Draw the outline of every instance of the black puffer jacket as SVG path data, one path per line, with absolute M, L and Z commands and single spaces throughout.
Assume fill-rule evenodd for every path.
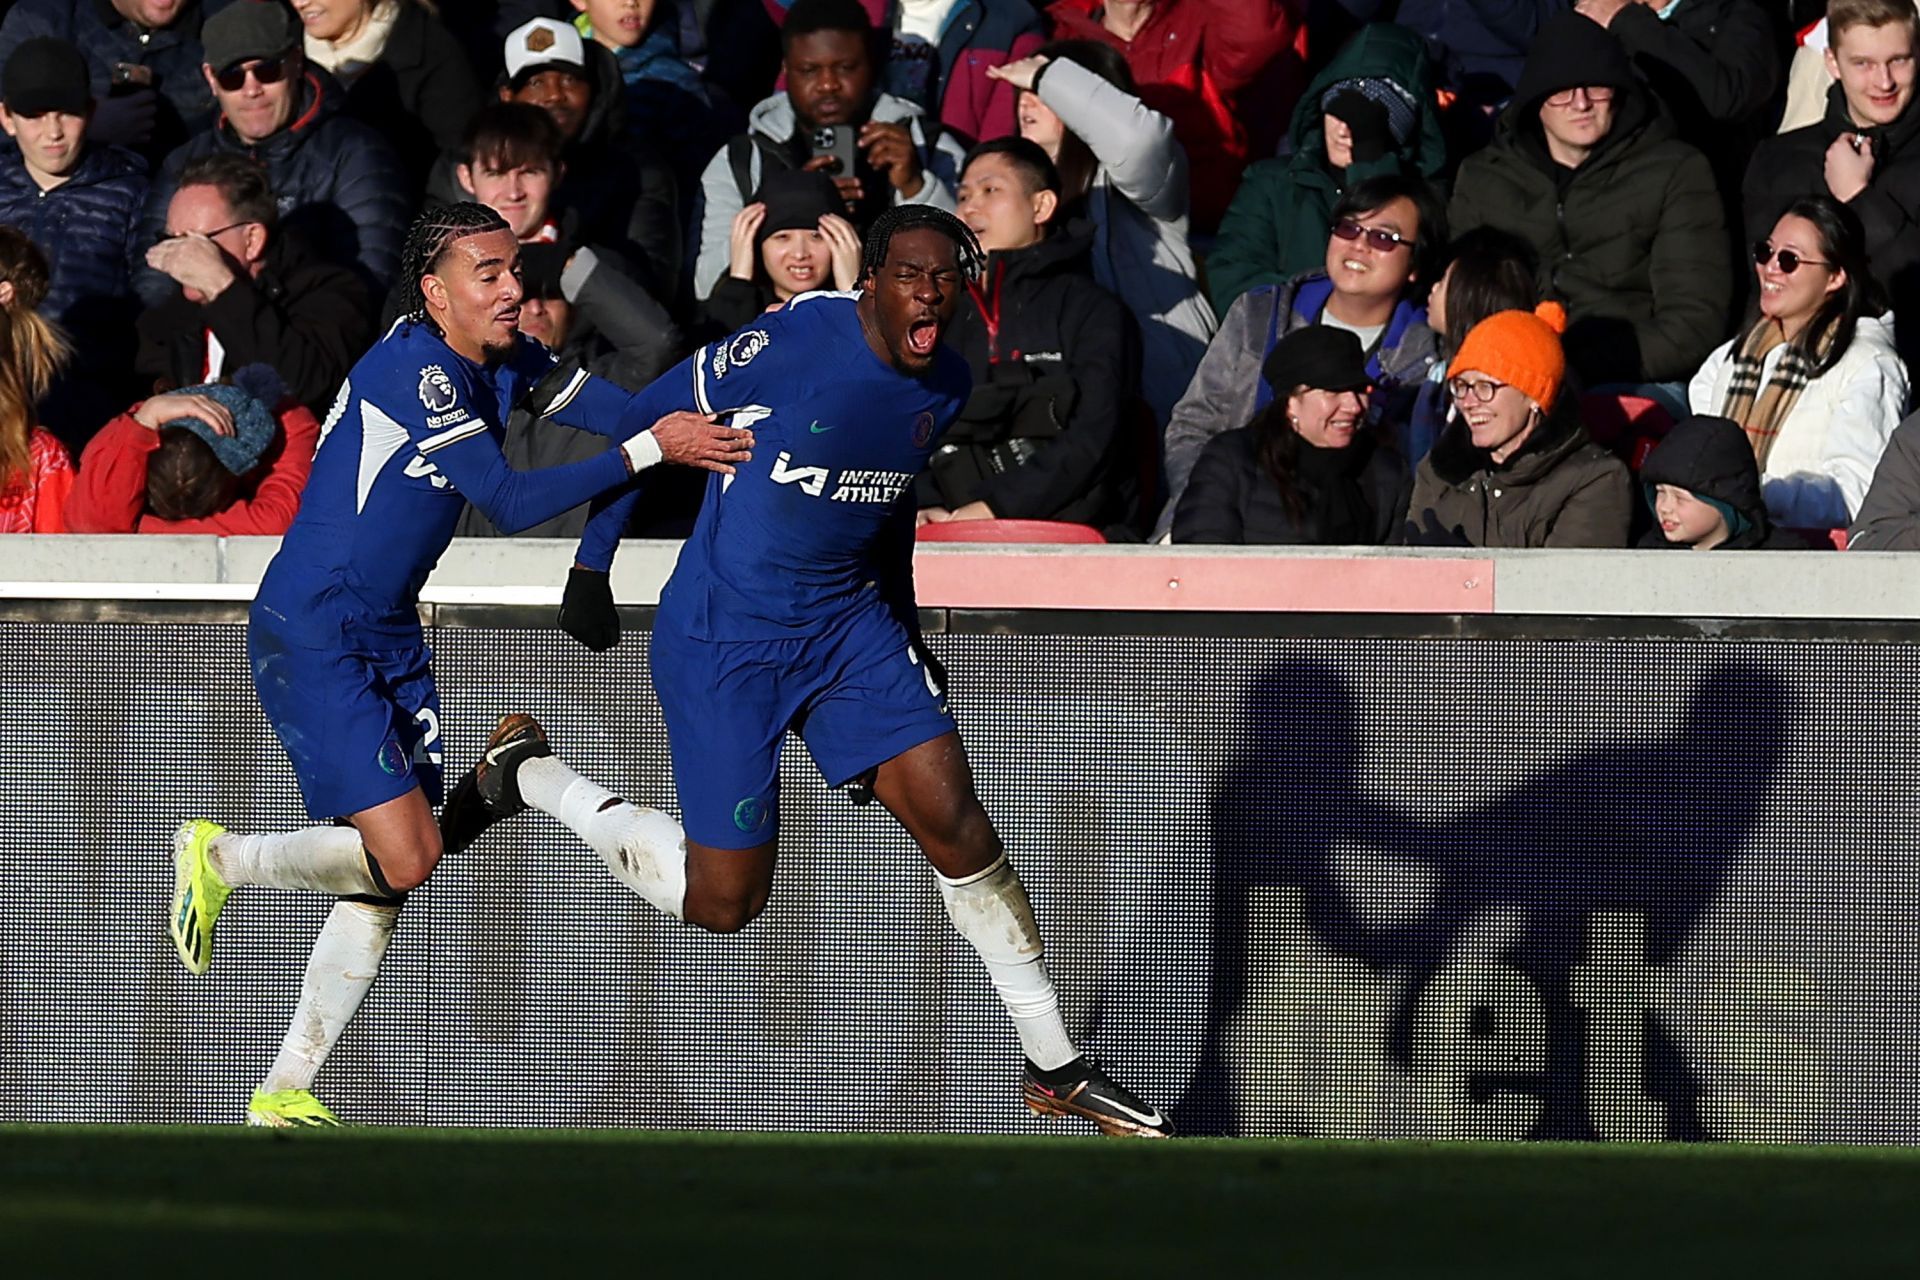
M 104 336 L 115 323 L 125 323 L 137 308 L 131 301 L 130 277 L 138 251 L 138 224 L 148 188 L 145 166 L 134 154 L 112 147 L 90 148 L 65 183 L 44 192 L 30 176 L 17 149 L 9 146 L 0 151 L 0 221 L 26 234 L 48 258 L 52 283 L 41 311 L 61 322 L 85 349 Z
M 1201 452 L 1175 514 L 1172 529 L 1174 543 L 1229 545 L 1384 545 L 1397 540 L 1409 494 L 1409 478 L 1405 463 L 1391 447 L 1364 437 L 1341 451 L 1301 445 L 1296 480 L 1301 513 L 1296 517 L 1261 461 L 1253 427 L 1230 430 L 1212 438 Z
M 459 41 L 432 15 L 412 0 L 403 0 L 383 53 L 346 89 L 346 113 L 380 132 L 391 143 L 418 195 L 439 152 L 458 146 L 463 130 L 481 104 L 481 89 Z
M 991 254 L 985 276 L 960 305 L 945 341 L 968 360 L 975 386 L 967 407 L 936 450 L 919 491 L 922 506 L 956 507 L 985 500 L 997 517 L 1069 521 L 1101 525 L 1124 518 L 1134 486 L 1135 453 L 1125 432 L 1138 391 L 1138 339 L 1122 302 L 1092 280 L 1092 228 L 1083 223 L 1069 226 L 1029 249 Z
M 1725 418 L 1697 415 L 1678 422 L 1646 459 L 1638 475 L 1650 507 L 1655 487 L 1667 484 L 1728 505 L 1746 524 L 1713 550 L 1807 550 L 1806 541 L 1772 526 L 1763 500 L 1759 473 L 1751 443 L 1741 426 Z M 1657 523 L 1640 539 L 1639 547 L 1655 549 L 1690 549 L 1690 544 L 1669 541 Z
M 247 155 L 265 165 L 284 228 L 301 234 L 325 259 L 359 271 L 374 297 L 382 296 L 398 270 L 401 249 L 412 212 L 411 185 L 390 145 L 368 126 L 343 114 L 343 92 L 329 74 L 309 67 L 290 125 L 254 146 L 234 135 L 224 118 L 170 155 L 152 189 L 143 221 L 143 244 L 159 240 L 180 171 L 194 158 L 223 151 Z M 163 302 L 173 282 L 160 273 L 145 268 L 135 283 L 149 306 Z

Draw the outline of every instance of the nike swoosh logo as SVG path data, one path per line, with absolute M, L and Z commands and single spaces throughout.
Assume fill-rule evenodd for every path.
M 1105 1104 L 1145 1125 L 1157 1127 L 1164 1123 L 1160 1114 L 1157 1110 L 1144 1114 L 1131 1108 L 1120 1102 L 1088 1090 L 1088 1097 Z
M 816 420 L 810 423 L 809 431 L 813 434 L 821 434 L 836 429 L 837 424 L 831 425 L 823 425 Z

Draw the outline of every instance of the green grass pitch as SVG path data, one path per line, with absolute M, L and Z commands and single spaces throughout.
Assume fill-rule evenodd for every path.
M 0 1127 L 0 1274 L 17 1277 L 106 1274 L 391 1275 L 617 1275 L 630 1278 L 699 1268 L 724 1275 L 931 1274 L 987 1278 L 1197 1274 L 1206 1269 L 1289 1277 L 1734 1277 L 1920 1276 L 1920 1151 L 1883 1149 L 1444 1144 L 738 1135 L 623 1132 L 357 1130 L 288 1134 L 230 1128 Z

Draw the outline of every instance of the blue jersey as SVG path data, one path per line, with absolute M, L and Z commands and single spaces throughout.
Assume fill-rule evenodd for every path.
M 661 597 L 661 616 L 693 638 L 735 640 L 797 638 L 822 632 L 858 593 L 876 586 L 899 606 L 911 600 L 912 484 L 971 391 L 966 360 L 943 345 L 927 378 L 904 375 L 875 355 L 862 330 L 851 294 L 812 294 L 699 351 L 639 394 L 655 417 L 676 408 L 724 414 L 756 434 L 752 460 L 730 477 L 712 477 L 696 526 Z M 582 541 L 580 563 L 606 569 L 631 500 L 629 495 L 594 517 Z
M 654 422 L 630 416 L 636 399 L 614 385 L 577 371 L 568 379 L 554 373 L 556 361 L 539 343 L 522 338 L 506 360 L 480 365 L 455 353 L 432 327 L 402 320 L 352 368 L 323 425 L 313 467 L 295 518 L 261 584 L 255 604 L 286 639 L 319 647 L 347 644 L 393 645 L 419 641 L 417 606 L 421 587 L 449 543 L 463 506 L 469 500 L 505 532 L 531 527 L 626 481 L 628 465 L 617 447 L 580 462 L 533 472 L 514 472 L 502 454 L 503 426 L 513 408 L 538 386 L 546 418 L 621 439 Z

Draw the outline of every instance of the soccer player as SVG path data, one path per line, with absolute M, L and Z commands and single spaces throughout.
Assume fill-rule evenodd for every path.
M 314 1076 L 375 978 L 406 892 L 424 882 L 441 856 L 444 842 L 432 808 L 441 798 L 440 709 L 417 613 L 420 587 L 447 546 L 464 503 L 470 500 L 504 530 L 524 529 L 618 486 L 660 460 L 687 463 L 723 473 L 750 457 L 751 433 L 684 412 L 649 416 L 647 402 L 581 372 L 563 375 L 545 349 L 516 333 L 521 297 L 516 238 L 506 222 L 483 205 L 466 202 L 424 214 L 412 227 L 403 260 L 408 312 L 352 369 L 326 422 L 298 515 L 262 580 L 250 613 L 248 637 L 252 674 L 262 707 L 292 766 L 311 817 L 346 822 L 275 834 L 235 835 L 208 821 L 185 822 L 174 837 L 176 880 L 169 930 L 182 960 L 194 974 L 208 970 L 214 925 L 232 887 L 253 884 L 339 896 L 314 946 L 291 1029 L 248 1109 L 249 1123 L 277 1126 L 336 1124 L 310 1090 Z M 502 423 L 522 401 L 556 421 L 613 437 L 618 444 L 585 461 L 533 472 L 514 472 L 501 453 Z
M 935 870 L 951 920 L 980 956 L 1015 1025 L 1026 1057 L 1022 1094 L 1034 1113 L 1086 1117 L 1110 1135 L 1169 1136 L 1170 1122 L 1079 1054 L 1065 1029 L 1028 898 L 973 787 L 968 761 L 944 700 L 943 682 L 919 635 L 912 572 L 914 517 L 910 486 L 971 390 L 967 363 L 940 342 L 967 279 L 978 272 L 982 256 L 973 235 L 953 216 L 922 205 L 885 211 L 869 235 L 859 294 L 809 294 L 704 349 L 639 394 L 651 414 L 691 408 L 754 427 L 757 455 L 730 477 L 711 478 L 697 526 L 661 596 L 650 651 L 685 825 L 615 797 L 553 756 L 538 723 L 521 714 L 503 719 L 466 786 L 498 818 L 529 805 L 555 817 L 598 852 L 614 875 L 667 914 L 715 932 L 738 931 L 762 912 L 772 887 L 779 820 L 778 764 L 785 732 L 796 729 L 830 785 L 862 780 L 913 837 Z M 567 589 L 561 625 L 594 649 L 610 647 L 620 632 L 606 574 L 630 496 L 621 496 L 590 523 Z

